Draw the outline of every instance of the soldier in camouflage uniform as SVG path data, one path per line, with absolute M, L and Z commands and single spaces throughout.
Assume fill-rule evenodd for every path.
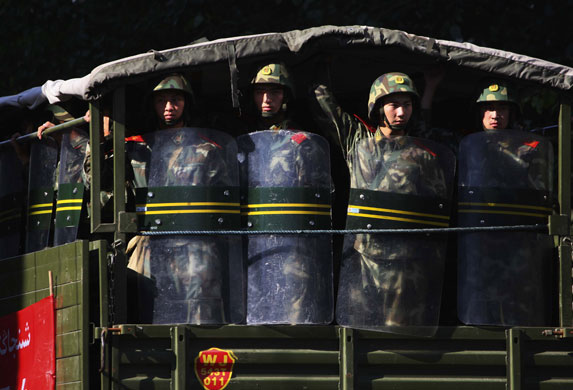
M 89 158 L 89 136 L 86 132 L 79 128 L 74 128 L 62 134 L 57 134 L 53 137 L 61 144 L 60 159 L 56 167 L 54 185 L 56 191 L 59 190 L 58 201 L 66 201 L 65 188 L 74 187 L 74 191 L 85 194 L 85 188 L 89 187 L 89 170 L 86 169 L 86 162 Z M 54 245 L 59 245 L 74 241 L 78 235 L 78 229 L 82 230 L 87 228 L 85 214 L 88 211 L 82 207 L 79 226 L 76 219 L 70 215 L 66 216 L 66 220 L 65 227 L 61 219 L 56 218 L 56 227 L 54 237 Z M 52 112 L 55 121 L 59 124 L 75 119 L 69 112 L 59 105 L 53 104 L 46 107 L 48 111 Z M 56 125 L 52 122 L 48 121 L 38 127 L 37 134 L 38 138 L 42 139 L 42 133 L 47 129 Z M 84 120 L 89 123 L 89 115 L 85 114 Z
M 152 97 L 157 129 L 181 128 L 186 122 L 189 103 L 192 99 L 193 93 L 188 82 L 182 75 L 172 74 L 162 80 L 154 87 Z M 126 148 L 126 154 L 132 170 L 131 178 L 127 175 L 131 182 L 132 191 L 135 192 L 135 188 L 147 187 L 149 173 L 147 169 L 151 156 L 151 136 L 144 137 L 136 136 L 127 139 Z M 130 256 L 128 267 L 146 276 L 150 276 L 149 263 L 150 252 L 149 247 L 149 236 L 135 236 L 128 244 L 127 252 Z
M 130 255 L 129 268 L 156 280 L 157 296 L 155 302 L 153 323 L 171 323 L 182 322 L 198 324 L 205 323 L 220 324 L 230 321 L 224 313 L 223 303 L 227 280 L 226 272 L 228 260 L 226 254 L 228 244 L 224 239 L 216 237 L 173 236 L 164 237 L 137 236 L 127 245 Z M 128 143 L 127 155 L 132 165 L 134 187 L 215 186 L 230 185 L 230 178 L 222 154 L 226 153 L 221 145 L 211 139 L 207 132 L 201 133 L 201 129 L 187 130 L 190 118 L 187 114 L 193 93 L 188 83 L 182 75 L 170 75 L 159 83 L 153 90 L 153 104 L 160 132 L 152 133 Z
M 412 118 L 419 103 L 419 96 L 410 77 L 405 74 L 396 72 L 384 74 L 372 83 L 368 104 L 368 115 L 374 127 L 357 117 L 343 112 L 326 86 L 320 85 L 315 88 L 314 94 L 321 111 L 317 113 L 320 123 L 342 149 L 350 172 L 351 189 L 366 189 L 384 192 L 448 198 L 449 192 L 444 173 L 434 152 L 427 147 L 402 136 L 407 134 L 414 122 Z M 442 268 L 436 265 L 433 270 L 425 265 L 421 257 L 443 259 L 446 247 L 431 240 L 413 236 L 375 236 L 368 234 L 358 234 L 345 236 L 336 315 L 338 323 L 350 326 L 387 329 L 410 325 L 425 325 L 438 319 L 428 320 L 423 295 L 441 293 L 429 291 L 428 280 L 435 277 L 441 279 Z M 412 294 L 420 294 L 420 299 L 416 301 Z
M 294 86 L 290 75 L 285 65 L 281 63 L 269 63 L 259 68 L 251 82 L 252 94 L 253 103 L 255 107 L 255 119 L 248 124 L 250 131 L 255 130 L 262 130 L 297 129 L 301 128 L 290 119 L 290 113 L 289 108 L 294 99 Z
M 87 172 L 84 167 L 86 161 L 86 157 L 89 158 L 89 136 L 83 130 L 76 128 L 72 128 L 67 135 L 71 148 L 70 152 L 73 157 L 66 162 L 67 166 L 64 170 L 68 182 L 78 183 L 82 182 L 85 184 L 89 183 L 89 169 Z M 75 119 L 71 114 L 62 107 L 56 104 L 50 104 L 45 109 L 53 114 L 54 120 L 58 125 Z M 37 134 L 38 138 L 42 140 L 42 135 L 45 130 L 57 125 L 50 121 L 48 121 L 38 127 Z M 83 119 L 89 124 L 89 111 Z M 54 138 L 61 143 L 61 135 L 57 134 Z M 57 178 L 61 170 L 58 168 L 55 173 Z M 58 180 L 56 178 L 56 190 Z
M 248 236 L 247 257 L 248 269 L 247 324 L 329 324 L 332 320 L 333 308 L 331 236 L 327 235 L 298 235 L 271 234 Z M 315 203 L 320 199 L 320 190 L 324 191 L 323 198 L 327 203 L 331 185 L 328 142 L 322 137 L 311 133 L 282 130 L 270 130 L 251 133 L 238 138 L 242 187 L 249 203 L 308 203 L 301 198 L 293 198 L 293 194 L 301 194 L 304 189 L 310 189 L 314 195 L 308 202 Z M 293 217 L 286 209 L 283 215 L 264 216 L 269 219 L 281 221 L 270 227 L 257 219 L 254 223 L 259 228 L 274 230 L 276 225 L 280 225 L 279 229 L 287 229 L 313 227 L 330 228 L 330 216 L 326 217 L 328 224 L 322 220 L 314 222 L 316 215 L 307 217 L 312 220 L 312 226 L 301 216 L 297 224 L 287 227 Z M 258 198 L 262 189 L 273 193 L 267 198 Z M 289 195 L 281 193 L 286 189 L 290 191 Z
M 479 96 L 476 101 L 480 120 L 483 130 L 501 130 L 509 128 L 517 129 L 517 121 L 519 113 L 519 106 L 512 89 L 506 82 L 493 80 L 485 83 Z
M 490 325 L 538 326 L 548 325 L 550 307 L 548 297 L 550 279 L 547 265 L 551 263 L 552 251 L 552 237 L 540 233 L 503 231 L 492 233 L 486 232 L 464 233 L 459 234 L 458 316 L 465 324 Z M 488 128 L 488 131 L 470 135 L 460 144 L 460 171 L 459 184 L 460 202 L 459 221 L 461 226 L 515 225 L 545 223 L 547 215 L 551 213 L 553 148 L 550 143 L 539 136 L 524 132 L 512 130 L 496 131 Z M 509 205 L 509 211 L 503 207 Z M 479 212 L 485 207 L 485 213 Z

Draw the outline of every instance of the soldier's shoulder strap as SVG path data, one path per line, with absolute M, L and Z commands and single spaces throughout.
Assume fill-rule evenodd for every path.
M 369 124 L 359 116 L 357 114 L 353 114 L 353 116 L 357 119 L 372 133 L 376 133 L 377 129 Z
M 420 140 L 415 139 L 414 142 L 415 145 L 421 148 L 429 153 L 434 157 L 435 157 L 438 155 Z

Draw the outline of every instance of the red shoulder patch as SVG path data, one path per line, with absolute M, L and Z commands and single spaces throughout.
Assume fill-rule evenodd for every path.
M 529 146 L 534 149 L 538 146 L 539 142 L 540 141 L 534 141 L 530 142 L 526 142 L 523 144 Z
M 300 144 L 308 138 L 304 133 L 297 133 L 291 137 L 291 141 L 292 140 L 298 144 Z
M 375 133 L 377 129 L 376 128 L 371 126 L 364 120 L 357 115 L 355 114 L 353 114 L 355 118 L 357 118 L 360 122 L 364 124 L 364 125 L 371 133 Z
M 429 148 L 421 142 L 418 140 L 414 140 L 414 143 L 419 147 L 423 149 L 429 153 L 434 157 L 435 157 L 438 155 Z
M 199 137 L 203 139 L 220 149 L 223 149 L 222 146 L 221 146 L 212 140 L 207 137 L 204 136 L 199 134 Z
M 125 138 L 125 141 L 128 142 L 141 142 L 141 143 L 145 142 L 145 141 L 141 135 L 135 135 L 137 136 L 133 136 Z

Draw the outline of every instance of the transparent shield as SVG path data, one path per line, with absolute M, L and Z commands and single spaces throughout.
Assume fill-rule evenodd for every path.
M 1 222 L 0 227 L 0 258 L 5 258 L 15 256 L 22 253 L 22 246 L 20 241 L 22 237 L 22 230 L 24 226 L 23 209 L 24 204 L 25 178 L 26 173 L 22 164 L 12 147 L 5 147 L 0 152 L 0 218 Z
M 140 283 L 140 296 L 153 298 L 151 323 L 223 324 L 243 322 L 245 315 L 245 288 L 242 243 L 239 236 L 218 236 L 179 235 L 152 237 L 142 241 L 149 249 L 136 252 L 145 257 L 144 272 L 153 283 Z M 238 165 L 236 160 L 237 148 L 235 141 L 228 135 L 216 130 L 196 128 L 183 128 L 159 131 L 148 137 L 151 154 L 144 173 L 148 179 L 149 188 L 159 194 L 168 187 L 173 194 L 179 194 L 182 187 L 207 188 L 238 188 Z M 178 199 L 176 195 L 174 200 L 167 209 L 193 204 L 201 203 L 200 207 L 217 207 L 217 202 L 207 199 L 197 203 L 192 199 Z M 176 211 L 163 210 L 160 217 L 164 222 L 163 227 Z M 140 302 L 149 309 L 149 302 Z M 237 218 L 236 231 L 240 227 Z
M 551 270 L 553 251 L 552 239 L 549 235 L 532 232 L 478 232 L 458 234 L 458 316 L 463 323 L 476 325 L 543 326 L 549 324 L 551 312 L 550 296 Z M 506 130 L 482 132 L 470 135 L 463 139 L 460 148 L 459 200 L 458 220 L 461 226 L 529 225 L 546 224 L 548 215 L 552 213 L 553 173 L 553 149 L 551 143 L 540 136 L 518 131 Z
M 78 232 L 83 210 L 83 201 L 85 190 L 84 180 L 82 175 L 83 171 L 87 145 L 89 140 L 88 134 L 78 129 L 74 129 L 62 136 L 58 174 L 58 187 L 54 243 L 55 246 L 75 241 L 78 236 Z
M 40 141 L 33 143 L 31 147 L 29 169 L 28 202 L 27 230 L 26 235 L 26 244 L 25 249 L 26 253 L 41 250 L 49 245 L 54 198 L 54 189 L 56 181 L 56 170 L 58 159 L 58 151 L 57 144 L 51 137 L 45 137 Z
M 280 130 L 255 132 L 238 138 L 243 198 L 243 209 L 244 223 L 248 228 L 257 230 L 330 229 L 330 195 L 331 189 L 330 166 L 328 143 L 324 138 L 310 133 Z M 248 277 L 247 304 L 247 324 L 327 324 L 332 321 L 333 313 L 332 247 L 330 235 L 271 234 L 267 235 L 249 235 L 247 239 Z
M 445 235 L 409 234 L 356 234 L 345 236 L 336 311 L 336 320 L 340 325 L 395 333 L 429 336 L 435 333 L 438 323 L 447 242 Z M 446 147 L 430 141 L 409 137 L 399 137 L 391 139 L 371 137 L 358 142 L 349 158 L 349 167 L 351 175 L 351 188 L 347 222 L 347 228 L 425 228 L 447 227 L 449 223 L 449 202 L 451 197 L 455 167 L 455 156 Z

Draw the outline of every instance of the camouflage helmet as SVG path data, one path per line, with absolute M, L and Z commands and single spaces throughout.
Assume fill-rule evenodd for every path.
M 518 104 L 512 88 L 505 82 L 500 80 L 494 81 L 490 80 L 482 85 L 480 89 L 480 94 L 475 103 L 494 102 L 506 102 L 513 103 L 516 105 Z
M 193 97 L 193 93 L 191 88 L 187 80 L 182 75 L 178 74 L 171 74 L 162 80 L 154 87 L 153 92 L 164 90 L 178 90 L 182 91 L 187 94 L 191 97 Z
M 376 79 L 372 84 L 369 95 L 368 106 L 368 116 L 371 121 L 378 122 L 378 117 L 379 113 L 376 107 L 379 100 L 386 96 L 396 93 L 408 93 L 414 96 L 416 100 L 420 97 L 411 78 L 407 74 L 396 72 L 392 72 L 384 74 Z
M 46 110 L 52 112 L 53 115 L 55 119 L 63 123 L 63 122 L 67 122 L 73 120 L 74 118 L 69 112 L 60 106 L 56 104 L 49 104 L 46 108 Z
M 294 92 L 294 87 L 291 81 L 289 73 L 285 65 L 281 63 L 269 63 L 259 68 L 256 74 L 252 79 L 251 84 L 259 84 L 263 83 L 274 84 L 278 84 L 288 89 L 292 95 Z

